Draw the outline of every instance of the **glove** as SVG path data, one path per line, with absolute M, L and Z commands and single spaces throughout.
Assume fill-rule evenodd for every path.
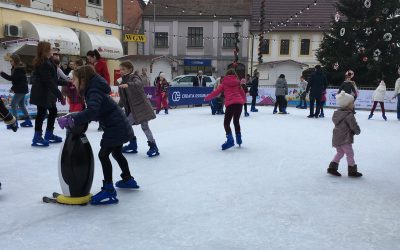
M 63 96 L 62 98 L 59 98 L 58 100 L 64 107 L 66 104 L 66 100 Z
M 68 128 L 73 128 L 75 126 L 73 118 L 71 115 L 65 115 L 67 116 L 63 116 L 57 119 L 59 125 L 61 129 Z

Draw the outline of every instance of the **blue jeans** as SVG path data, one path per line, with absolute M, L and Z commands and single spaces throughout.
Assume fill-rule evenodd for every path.
M 25 94 L 15 94 L 13 97 L 11 104 L 12 112 L 15 118 L 18 118 L 17 107 L 19 107 L 23 113 L 23 118 L 29 118 L 29 115 L 25 105 Z
M 399 121 L 400 119 L 400 94 L 396 97 L 398 98 L 397 109 L 397 117 Z

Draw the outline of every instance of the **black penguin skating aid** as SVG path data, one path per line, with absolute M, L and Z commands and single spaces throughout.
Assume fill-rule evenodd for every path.
M 92 185 L 94 172 L 94 160 L 92 148 L 85 134 L 88 127 L 88 123 L 83 126 L 78 126 L 67 130 L 67 137 L 61 150 L 59 158 L 59 176 L 61 187 L 63 194 L 53 193 L 53 197 L 43 197 L 43 202 L 48 203 L 57 203 L 69 205 L 85 205 L 89 203 L 91 197 L 90 190 Z

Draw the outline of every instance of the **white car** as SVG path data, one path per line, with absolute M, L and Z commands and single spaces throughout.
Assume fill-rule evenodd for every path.
M 175 78 L 173 80 L 170 84 L 172 87 L 193 87 L 193 83 L 196 76 L 197 75 L 180 75 L 182 76 L 178 76 Z M 216 81 L 216 79 L 212 76 L 204 76 L 206 82 L 206 86 L 208 87 L 212 87 L 215 85 Z

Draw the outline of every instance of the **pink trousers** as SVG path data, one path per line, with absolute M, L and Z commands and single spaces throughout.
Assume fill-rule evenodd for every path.
M 337 153 L 332 161 L 339 164 L 340 160 L 342 159 L 344 155 L 346 155 L 348 164 L 348 166 L 354 166 L 355 164 L 353 146 L 352 148 L 352 144 L 346 144 L 348 145 L 344 145 L 337 147 L 336 146 Z

